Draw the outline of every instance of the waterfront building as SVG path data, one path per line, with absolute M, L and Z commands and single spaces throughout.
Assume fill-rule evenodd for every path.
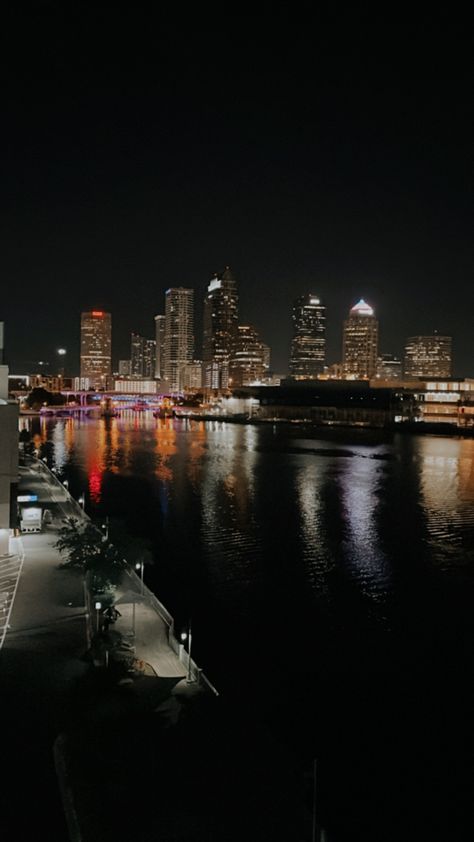
M 203 363 L 203 386 L 208 389 L 225 390 L 229 389 L 230 367 L 230 362 L 238 325 L 238 305 L 237 284 L 231 269 L 228 265 L 222 274 L 216 274 L 209 283 L 204 303 Z
M 439 335 L 435 332 L 432 336 L 415 336 L 408 338 L 405 346 L 404 371 L 406 378 L 437 378 L 450 377 L 452 373 L 452 337 Z
M 157 315 L 154 317 L 155 323 L 155 377 L 158 379 L 164 379 L 164 353 L 165 331 L 165 315 Z
M 105 389 L 111 374 L 111 314 L 103 311 L 94 310 L 81 313 L 81 341 L 80 364 L 80 376 L 82 388 Z
M 377 379 L 389 381 L 399 380 L 402 376 L 402 363 L 400 358 L 392 354 L 381 354 L 377 359 L 377 364 L 375 376 Z
M 18 425 L 19 407 L 16 400 L 8 401 L 8 367 L 2 364 L 0 368 L 0 440 L 1 444 L 0 451 L 0 556 L 5 555 L 9 552 L 9 545 L 10 529 L 17 525 L 16 521 L 18 470 Z
M 239 325 L 234 339 L 229 367 L 229 386 L 234 388 L 262 381 L 265 376 L 265 356 L 264 347 L 255 328 L 249 325 Z
M 180 287 L 168 289 L 165 294 L 165 328 L 164 351 L 164 376 L 171 392 L 177 392 L 182 390 L 181 373 L 184 366 L 193 361 L 194 345 L 194 290 Z
M 124 394 L 157 394 L 157 384 L 155 379 L 138 378 L 130 377 L 119 378 L 114 380 L 114 391 Z
M 289 369 L 291 377 L 295 379 L 314 379 L 324 371 L 326 348 L 326 308 L 321 302 L 318 296 L 311 294 L 305 294 L 294 301 L 292 319 L 293 325 L 293 337 L 291 343 Z
M 344 320 L 343 335 L 343 348 L 342 371 L 344 379 L 367 379 L 375 376 L 377 366 L 378 346 L 378 322 L 375 316 L 373 308 L 362 299 L 351 308 L 348 319 Z

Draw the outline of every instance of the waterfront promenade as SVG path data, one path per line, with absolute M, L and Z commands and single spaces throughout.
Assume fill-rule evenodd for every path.
M 7 838 L 48 838 L 49 842 L 66 839 L 71 828 L 66 828 L 56 776 L 58 761 L 53 759 L 53 746 L 59 734 L 70 731 L 74 725 L 81 696 L 80 687 L 90 683 L 90 661 L 85 657 L 94 628 L 94 616 L 89 617 L 82 572 L 61 568 L 62 559 L 55 547 L 59 528 L 65 516 L 80 515 L 77 505 L 44 466 L 34 463 L 20 470 L 20 492 L 37 494 L 39 504 L 50 509 L 53 519 L 43 533 L 26 535 L 12 542 L 10 557 L 0 560 L 0 575 L 8 586 L 9 602 L 4 606 L 5 632 L 0 662 L 3 767 L 7 773 L 0 819 L 0 833 Z M 155 681 L 147 684 L 140 704 L 151 711 L 167 699 L 173 699 L 171 715 L 175 721 L 182 706 L 178 698 L 199 693 L 198 685 L 186 683 L 186 667 L 169 645 L 167 623 L 151 605 L 138 602 L 135 607 L 136 657 L 147 663 Z M 109 716 L 110 701 L 92 686 L 88 692 L 86 708 L 78 713 L 90 722 Z M 133 603 L 120 604 L 121 615 L 116 628 L 124 633 L 130 631 L 133 618 Z M 122 587 L 118 589 L 117 596 L 141 591 L 141 581 L 133 574 L 126 574 Z M 130 697 L 118 697 L 116 711 L 130 704 Z M 21 775 L 8 774 L 9 769 L 19 770 Z

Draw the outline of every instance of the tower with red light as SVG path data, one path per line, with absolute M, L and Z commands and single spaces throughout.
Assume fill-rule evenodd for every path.
M 81 388 L 86 389 L 105 390 L 108 386 L 108 382 L 111 375 L 111 314 L 99 309 L 81 313 L 81 343 L 80 368 Z

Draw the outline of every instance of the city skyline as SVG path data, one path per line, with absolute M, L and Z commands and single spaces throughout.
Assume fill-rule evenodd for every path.
M 241 310 L 273 350 L 273 369 L 285 369 L 291 335 L 290 302 L 313 288 L 328 306 L 327 359 L 340 357 L 342 313 L 362 296 L 374 303 L 383 329 L 381 351 L 401 355 L 407 336 L 439 334 L 454 336 L 455 371 L 472 374 L 472 344 L 468 313 L 473 297 L 471 130 L 471 74 L 459 27 L 428 34 L 420 28 L 404 29 L 403 73 L 398 45 L 383 44 L 365 31 L 357 41 L 341 32 L 318 30 L 308 50 L 302 28 L 287 36 L 283 46 L 247 33 L 244 43 L 253 57 L 251 66 L 229 62 L 215 74 L 215 45 L 224 42 L 235 55 L 242 50 L 236 31 L 200 32 L 176 67 L 174 46 L 183 36 L 173 29 L 147 52 L 142 38 L 128 40 L 126 67 L 112 37 L 90 44 L 90 32 L 98 32 L 95 13 L 84 12 L 89 61 L 85 62 L 78 43 L 56 37 L 53 17 L 43 40 L 37 37 L 44 22 L 38 13 L 21 30 L 23 39 L 6 77 L 4 110 L 7 129 L 2 138 L 3 233 L 0 274 L 8 292 L 2 305 L 9 359 L 15 371 L 50 356 L 55 343 L 74 354 L 80 343 L 75 314 L 95 307 L 114 313 L 114 343 L 118 357 L 126 356 L 130 330 L 151 336 L 150 311 L 158 312 L 166 288 L 184 286 L 196 289 L 196 325 L 201 323 L 202 289 L 214 270 L 229 263 L 238 273 Z M 36 320 L 23 319 L 27 301 L 35 301 Z M 446 65 L 438 58 L 456 43 L 455 59 Z M 106 26 L 121 26 L 119 13 Z

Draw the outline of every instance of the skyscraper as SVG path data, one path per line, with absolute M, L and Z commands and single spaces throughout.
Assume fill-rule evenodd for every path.
M 143 376 L 143 351 L 144 339 L 140 334 L 132 332 L 131 335 L 131 350 L 130 354 L 131 366 L 131 376 Z
M 362 299 L 350 310 L 348 319 L 344 321 L 343 336 L 343 358 L 342 362 L 343 376 L 350 379 L 361 379 L 374 377 L 376 372 L 378 349 L 378 322 L 375 316 L 373 308 Z
M 229 369 L 232 350 L 238 327 L 238 298 L 236 281 L 229 265 L 222 274 L 216 274 L 209 284 L 204 302 L 203 366 L 203 384 L 205 388 L 225 390 L 229 389 Z
M 95 310 L 81 313 L 81 336 L 80 375 L 82 388 L 105 389 L 107 386 L 107 382 L 111 375 L 111 314 L 103 311 Z
M 164 351 L 164 375 L 172 392 L 181 391 L 183 387 L 181 372 L 184 366 L 193 361 L 194 343 L 194 290 L 179 287 L 168 289 L 165 294 L 165 328 Z
M 255 328 L 252 326 L 238 326 L 237 332 L 234 340 L 230 362 L 229 373 L 229 384 L 232 388 L 250 384 L 256 381 L 261 381 L 265 373 L 265 352 L 264 347 Z
M 289 371 L 292 378 L 299 379 L 314 378 L 323 371 L 325 361 L 326 339 L 325 335 L 326 329 L 326 308 L 315 294 L 307 294 L 295 300 L 293 307 L 293 337 L 291 343 Z
M 155 377 L 158 379 L 164 379 L 164 351 L 165 329 L 165 315 L 155 315 L 155 339 L 156 345 L 155 368 Z
M 131 332 L 131 375 L 137 377 L 144 377 L 152 380 L 155 376 L 155 365 L 156 345 L 155 340 L 147 339 L 139 334 Z
M 407 378 L 415 378 L 419 377 L 430 378 L 437 378 L 450 377 L 452 373 L 452 338 L 448 336 L 441 336 L 435 332 L 433 336 L 416 336 L 408 338 L 405 348 L 404 365 L 404 373 Z

